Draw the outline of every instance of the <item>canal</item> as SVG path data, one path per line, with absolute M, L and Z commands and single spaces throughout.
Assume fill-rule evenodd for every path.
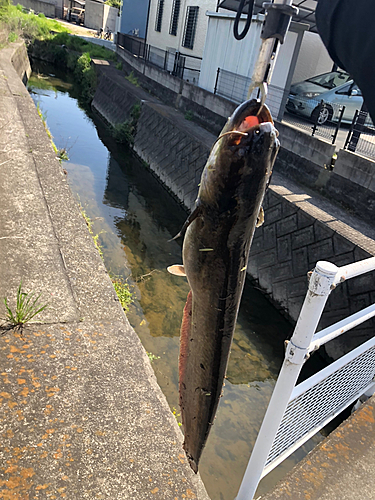
M 80 106 L 77 90 L 69 77 L 48 66 L 34 64 L 33 73 L 28 84 L 29 92 L 45 117 L 57 147 L 67 149 L 69 160 L 64 165 L 71 188 L 78 201 L 93 223 L 93 229 L 103 250 L 104 263 L 111 274 L 125 278 L 133 293 L 134 299 L 127 314 L 129 321 L 139 336 L 149 356 L 159 384 L 179 422 L 178 395 L 178 367 L 179 331 L 183 308 L 188 291 L 186 279 L 170 275 L 166 270 L 168 265 L 181 263 L 181 241 L 168 242 L 180 229 L 186 217 L 186 213 L 143 164 L 124 146 L 115 143 L 102 122 Z M 291 332 L 291 326 L 249 281 L 245 287 L 233 343 L 225 385 L 214 425 L 201 460 L 200 473 L 209 495 L 214 500 L 234 500 L 283 359 L 283 342 Z M 258 489 L 258 495 L 267 491 L 322 438 L 319 434 L 263 479 Z M 315 370 L 320 362 L 317 356 L 309 369 Z

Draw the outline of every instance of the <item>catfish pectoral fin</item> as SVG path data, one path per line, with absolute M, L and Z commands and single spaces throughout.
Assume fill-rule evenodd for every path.
M 186 274 L 183 265 L 177 265 L 177 264 L 168 267 L 167 270 L 170 274 L 178 276 L 182 276 L 186 277 Z
M 201 213 L 201 208 L 199 205 L 199 201 L 197 205 L 191 214 L 189 215 L 178 234 L 170 240 L 167 241 L 170 242 L 175 240 L 181 236 L 184 236 L 185 232 L 188 227 Z

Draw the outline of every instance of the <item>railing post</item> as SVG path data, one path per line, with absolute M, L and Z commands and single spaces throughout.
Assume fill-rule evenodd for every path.
M 215 83 L 214 90 L 214 94 L 216 94 L 217 90 L 218 79 L 219 77 L 220 72 L 220 68 L 218 68 L 217 71 Z
M 335 143 L 337 136 L 338 132 L 340 128 L 343 116 L 345 110 L 345 106 L 342 106 L 336 128 L 334 133 L 332 136 L 332 144 L 336 144 Z
M 287 346 L 284 362 L 278 378 L 265 416 L 240 487 L 236 500 L 252 500 L 260 480 L 275 437 L 304 362 L 308 356 L 309 347 L 329 295 L 334 286 L 334 282 L 338 269 L 334 264 L 323 261 L 318 262 L 310 279 L 308 290 L 292 337 Z

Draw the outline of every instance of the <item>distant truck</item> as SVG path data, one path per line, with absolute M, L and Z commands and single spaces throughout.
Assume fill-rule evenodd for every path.
M 84 24 L 85 9 L 76 7 L 73 7 L 70 13 L 70 20 L 71 22 L 75 22 L 77 24 Z

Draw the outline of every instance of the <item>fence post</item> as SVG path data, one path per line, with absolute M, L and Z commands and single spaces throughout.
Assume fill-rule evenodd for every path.
M 336 144 L 335 143 L 339 129 L 341 125 L 342 120 L 345 109 L 345 106 L 342 106 L 336 128 L 334 133 L 332 136 L 332 144 Z
M 348 132 L 345 143 L 343 149 L 346 149 L 350 141 L 352 132 L 358 116 L 359 110 L 357 109 L 356 108 L 355 113 L 353 119 Z
M 347 149 L 350 151 L 355 152 L 360 136 L 363 131 L 364 126 L 368 113 L 367 109 L 364 103 L 363 103 L 362 107 L 358 114 L 357 119 L 357 120 L 353 129 L 353 132 Z
M 214 89 L 214 93 L 215 95 L 217 91 L 218 77 L 219 79 L 220 68 L 218 68 L 217 71 L 215 83 Z
M 236 500 L 252 500 L 262 475 L 273 442 L 286 409 L 303 364 L 307 358 L 309 347 L 329 295 L 334 284 L 335 277 L 339 269 L 334 264 L 319 260 L 310 279 L 308 290 L 292 337 L 287 346 L 284 362 L 279 375 L 265 416 L 240 487 Z

